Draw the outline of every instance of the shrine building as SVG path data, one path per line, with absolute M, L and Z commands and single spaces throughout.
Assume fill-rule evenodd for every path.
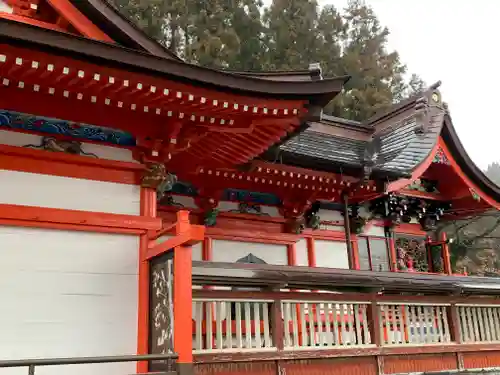
M 500 210 L 500 190 L 469 158 L 458 137 L 438 83 L 361 123 L 323 114 L 322 108 L 339 94 L 350 77 L 323 78 L 320 65 L 314 62 L 305 71 L 252 73 L 215 70 L 186 63 L 138 29 L 105 0 L 0 0 L 0 351 L 0 375 L 34 374 L 119 375 L 144 373 L 213 375 L 336 374 L 382 375 L 432 372 L 489 371 L 500 367 L 500 290 L 496 277 L 480 277 L 451 262 L 450 242 L 440 223 Z

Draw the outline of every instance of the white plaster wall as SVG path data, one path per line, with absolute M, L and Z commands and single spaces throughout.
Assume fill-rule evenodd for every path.
M 84 152 L 94 154 L 101 159 L 129 162 L 138 162 L 133 158 L 132 151 L 128 149 L 111 146 L 90 143 L 82 142 L 82 148 Z M 41 142 L 42 136 L 38 135 L 4 130 L 0 130 L 0 144 L 22 147 L 29 144 L 34 145 L 39 145 Z
M 347 246 L 345 242 L 336 241 L 314 240 L 315 246 L 316 266 L 321 267 L 334 268 L 349 269 L 349 263 L 348 259 Z
M 135 185 L 79 179 L 73 178 L 4 170 L 0 169 L 0 203 L 55 208 L 122 214 L 140 215 L 140 187 Z
M 365 228 L 363 234 L 363 235 L 367 236 L 384 237 L 385 237 L 384 227 L 382 226 L 374 225 L 370 223 L 368 223 Z
M 6 3 L 4 0 L 0 0 L 0 12 L 13 13 L 13 9 L 8 5 Z
M 215 262 L 235 262 L 251 253 L 255 256 L 263 260 L 268 264 L 281 265 L 288 265 L 287 249 L 286 245 L 269 244 L 245 242 L 221 240 L 213 240 L 212 244 L 213 260 Z
M 0 359 L 10 359 L 116 355 L 135 354 L 137 344 L 138 236 L 132 236 L 0 226 L 0 294 L 1 298 L 0 329 Z M 105 365 L 82 365 L 66 367 L 41 367 L 36 369 L 36 375 L 119 375 L 135 373 L 135 363 Z M 26 368 L 0 370 L 1 375 L 26 375 Z
M 192 246 L 192 260 L 195 261 L 202 261 L 202 251 L 203 245 L 201 242 Z M 173 236 L 162 236 L 156 241 L 159 243 L 163 242 L 172 237 Z
M 308 258 L 307 240 L 305 239 L 301 239 L 295 243 L 296 260 L 296 264 L 299 266 L 307 266 L 309 265 Z
M 340 211 L 328 210 L 321 209 L 318 211 L 319 217 L 320 215 L 321 220 L 334 222 L 337 221 L 343 222 L 343 217 L 341 212 Z
M 198 207 L 196 205 L 193 197 L 177 195 L 172 195 L 173 198 L 175 202 L 181 204 L 184 208 L 188 208 L 195 209 Z

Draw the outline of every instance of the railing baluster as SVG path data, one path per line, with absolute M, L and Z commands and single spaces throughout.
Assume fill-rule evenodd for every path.
M 203 307 L 204 303 L 202 302 L 196 301 L 194 302 L 195 306 L 195 317 L 196 321 L 195 336 L 195 349 L 198 350 L 202 350 L 203 348 Z
M 356 340 L 355 344 L 358 345 L 362 345 L 362 335 L 360 321 L 360 306 L 362 305 L 356 304 L 353 305 L 354 312 L 355 326 L 356 336 Z
M 347 320 L 348 331 L 348 335 L 349 341 L 346 343 L 349 345 L 353 345 L 353 341 L 354 341 L 356 336 L 355 336 L 353 324 L 352 304 L 349 304 L 345 305 L 347 313 L 347 317 L 348 321 Z
M 410 311 L 408 306 L 404 304 L 403 308 L 404 312 L 405 326 L 405 333 L 404 342 L 410 344 L 413 342 L 413 336 L 411 331 L 412 329 L 410 321 L 411 316 L 410 315 Z
M 305 304 L 300 302 L 299 307 L 299 311 L 301 327 L 301 332 L 302 346 L 308 346 L 307 341 L 307 328 L 305 314 Z
M 263 318 L 264 338 L 264 347 L 268 348 L 272 346 L 269 326 L 270 328 L 269 311 L 269 304 L 265 301 L 263 304 Z
M 474 310 L 477 312 L 477 319 L 479 330 L 479 340 L 477 341 L 485 341 L 486 339 L 486 334 L 484 324 L 484 308 L 479 307 Z
M 308 303 L 307 306 L 307 318 L 309 326 L 308 325 L 309 331 L 309 346 L 313 347 L 316 345 L 315 334 L 315 325 L 314 310 L 314 306 L 312 303 Z
M 341 337 L 341 345 L 344 346 L 346 345 L 346 324 L 345 319 L 346 321 L 345 312 L 345 304 L 340 304 L 338 305 L 340 317 Z
M 213 349 L 213 322 L 212 313 L 213 307 L 211 302 L 205 302 L 206 316 L 206 321 L 205 319 L 206 327 L 206 349 L 209 350 Z
M 292 334 L 291 334 L 290 330 L 292 322 L 291 313 L 291 307 L 289 302 L 285 302 L 284 304 L 283 302 L 284 323 L 284 333 L 285 347 L 290 347 L 292 346 L 293 326 L 292 329 Z
M 223 318 L 222 307 L 223 302 L 217 300 L 216 305 L 215 315 L 216 325 L 216 348 L 220 350 L 221 349 L 223 349 L 223 335 L 222 322 Z
M 438 342 L 442 343 L 445 342 L 443 331 L 443 318 L 446 313 L 446 307 L 441 306 L 437 306 L 436 309 L 437 330 L 438 335 L 436 340 L 437 344 Z
M 465 307 L 467 319 L 468 328 L 469 332 L 469 337 L 468 342 L 472 342 L 476 341 L 474 326 L 472 319 L 471 307 Z
M 489 306 L 487 310 L 488 322 L 488 331 L 489 335 L 488 340 L 491 341 L 497 341 L 496 335 L 496 331 L 495 326 L 493 320 L 493 309 L 490 307 Z
M 321 316 L 321 306 L 318 302 L 316 305 L 315 303 L 316 316 L 317 336 L 318 336 L 317 341 L 317 345 L 322 346 L 324 346 L 324 339 L 323 324 Z
M 371 344 L 371 340 L 372 340 L 370 333 L 370 329 L 367 317 L 367 309 L 370 305 L 363 305 L 362 308 L 362 320 L 363 330 L 364 344 Z
M 255 345 L 257 348 L 261 348 L 262 346 L 261 326 L 260 311 L 261 303 L 254 303 L 253 308 L 254 306 L 254 318 L 252 319 L 254 323 L 255 327 Z
M 443 307 L 444 311 L 445 309 L 443 316 L 443 325 L 445 340 L 445 342 L 450 342 L 451 340 L 450 326 L 449 324 L 447 311 L 445 310 L 449 307 Z M 454 308 L 452 307 L 454 306 L 450 307 L 448 308 Z
M 236 342 L 237 348 L 243 348 L 242 324 L 242 315 L 241 302 L 236 302 L 235 305 L 235 312 L 236 318 L 235 316 L 236 322 Z
M 293 325 L 293 346 L 297 348 L 300 346 L 299 331 L 299 326 L 298 322 L 297 309 L 300 309 L 300 305 L 294 304 L 289 304 L 291 305 L 291 309 Z
M 500 310 L 498 307 L 494 307 L 493 310 L 493 316 L 494 324 L 493 326 L 496 333 L 496 341 L 500 341 L 500 320 L 499 318 Z
M 326 331 L 326 343 L 329 347 L 330 346 L 334 345 L 335 341 L 332 335 L 331 326 L 331 304 L 329 303 L 325 303 L 324 306 L 325 325 Z
M 477 309 L 476 308 L 472 308 L 473 323 L 474 329 L 474 340 L 475 342 L 479 342 L 481 341 L 481 337 L 479 328 L 478 319 L 479 321 Z
M 230 349 L 232 349 L 233 345 L 232 338 L 233 334 L 232 333 L 232 318 L 231 303 L 226 301 L 225 305 L 226 313 L 226 347 Z
M 251 316 L 250 311 L 251 313 L 251 307 L 249 302 L 245 302 L 244 305 L 245 330 L 245 348 L 248 349 L 252 348 L 252 337 L 251 320 Z

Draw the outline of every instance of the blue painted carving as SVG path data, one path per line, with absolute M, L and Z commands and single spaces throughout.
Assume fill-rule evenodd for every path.
M 278 196 L 272 194 L 233 189 L 225 189 L 222 200 L 237 201 L 257 204 L 268 205 L 276 206 L 281 205 L 281 201 Z
M 254 192 L 244 190 L 232 189 L 226 189 L 223 193 L 221 200 L 242 202 L 260 205 L 264 205 L 277 206 L 281 205 L 281 201 L 279 197 L 273 194 Z M 176 194 L 190 196 L 198 196 L 198 189 L 189 183 L 185 182 L 177 182 L 173 187 L 171 191 L 172 194 Z
M 193 197 L 198 195 L 198 192 L 196 188 L 192 185 L 188 183 L 180 181 L 173 185 L 171 192 L 170 190 L 171 195 L 172 194 L 176 194 L 180 195 L 191 196 Z
M 134 137 L 129 133 L 104 127 L 61 120 L 26 114 L 10 111 L 0 110 L 0 128 L 39 132 L 54 135 L 60 135 L 85 140 L 104 142 L 122 146 L 135 146 L 136 142 Z

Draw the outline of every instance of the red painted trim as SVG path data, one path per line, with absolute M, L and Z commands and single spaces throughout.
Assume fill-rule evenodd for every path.
M 449 247 L 447 241 L 447 236 L 446 232 L 441 232 L 440 237 L 441 242 L 442 240 L 442 255 L 444 268 L 444 272 L 449 275 L 452 275 L 452 271 L 451 260 L 449 251 Z
M 352 247 L 353 253 L 353 269 L 358 270 L 360 270 L 359 255 L 359 253 L 358 240 L 356 236 L 353 236 L 351 240 Z
M 244 230 L 237 230 L 213 227 L 206 228 L 206 236 L 207 236 L 213 239 L 233 241 L 250 242 L 272 244 L 288 245 L 296 242 L 300 239 L 299 236 L 285 233 L 277 233 L 261 232 L 254 230 L 250 231 Z
M 137 163 L 116 161 L 112 160 L 96 159 L 91 157 L 61 153 L 4 145 L 0 145 L 0 169 L 67 177 L 109 182 L 129 184 L 138 184 L 140 175 L 145 168 L 144 165 Z
M 0 204 L 0 217 L 6 224 L 10 221 L 23 221 L 31 224 L 26 226 L 39 226 L 40 223 L 47 223 L 55 226 L 64 225 L 68 228 L 92 231 L 90 228 L 107 228 L 111 232 L 118 232 L 123 229 L 129 230 L 133 233 L 138 234 L 148 230 L 158 230 L 161 226 L 161 220 L 157 218 L 152 218 L 130 215 L 116 214 L 97 212 L 37 207 L 18 205 Z
M 290 244 L 288 245 L 287 246 L 287 253 L 288 265 L 291 266 L 295 266 L 297 265 L 296 252 L 296 244 Z
M 202 247 L 202 260 L 205 261 L 211 261 L 213 258 L 213 247 L 212 240 L 210 237 L 206 237 L 203 242 Z
M 390 255 L 391 269 L 392 272 L 398 272 L 397 259 L 397 255 L 394 238 L 392 236 L 387 239 L 387 241 L 389 248 Z
M 178 364 L 193 363 L 192 344 L 192 337 L 188 332 L 192 332 L 192 256 L 191 247 L 183 246 L 179 246 L 174 249 L 174 350 L 178 355 Z
M 58 223 L 48 222 L 42 222 L 31 220 L 0 219 L 0 225 L 5 226 L 48 229 L 55 230 L 74 231 L 78 231 L 98 233 L 120 234 L 131 235 L 138 235 L 144 233 L 144 230 L 123 228 L 107 227 L 83 224 L 79 225 L 75 224 Z
M 316 255 L 314 238 L 310 237 L 308 237 L 307 239 L 306 237 L 307 245 L 308 265 L 311 267 L 316 267 Z
M 427 157 L 412 173 L 411 178 L 407 179 L 400 179 L 389 184 L 388 189 L 387 187 L 386 192 L 396 192 L 404 188 L 415 180 L 421 177 L 421 176 L 429 167 L 432 163 L 435 155 L 440 145 L 438 141 Z
M 472 189 L 477 193 L 479 197 L 490 205 L 500 211 L 500 202 L 497 202 L 492 198 L 485 193 L 471 181 L 461 169 L 456 162 L 450 152 L 443 139 L 440 137 L 439 144 L 443 152 L 447 158 L 451 166 L 455 172 L 463 181 L 467 186 Z
M 426 232 L 422 230 L 420 224 L 404 223 L 400 224 L 394 228 L 394 233 L 399 234 L 405 234 L 409 235 L 422 237 L 426 236 Z
M 101 30 L 80 12 L 77 8 L 72 5 L 70 1 L 66 0 L 45 0 L 62 16 L 77 30 L 83 35 L 89 38 L 94 39 L 105 42 L 112 43 L 114 42 L 110 37 Z
M 27 17 L 16 14 L 12 14 L 3 12 L 0 12 L 0 18 L 3 19 L 12 20 L 18 22 L 27 24 L 40 27 L 46 29 L 52 30 L 65 33 L 69 32 L 55 24 L 50 23 Z
M 433 200 L 443 201 L 447 200 L 447 197 L 443 196 L 442 194 L 430 193 L 419 191 L 406 189 L 402 189 L 398 191 L 397 192 L 398 195 L 404 195 L 410 197 L 420 198 L 424 199 Z
M 149 235 L 146 233 L 140 236 L 139 252 L 138 256 L 139 261 L 138 278 L 138 326 L 137 349 L 137 354 L 149 354 L 149 302 L 150 295 L 149 290 L 150 286 L 149 273 L 149 262 L 144 259 L 148 249 Z M 156 191 L 152 189 L 141 188 L 140 201 L 140 210 L 141 216 L 155 218 L 156 216 Z M 148 373 L 148 362 L 137 362 L 137 373 Z

